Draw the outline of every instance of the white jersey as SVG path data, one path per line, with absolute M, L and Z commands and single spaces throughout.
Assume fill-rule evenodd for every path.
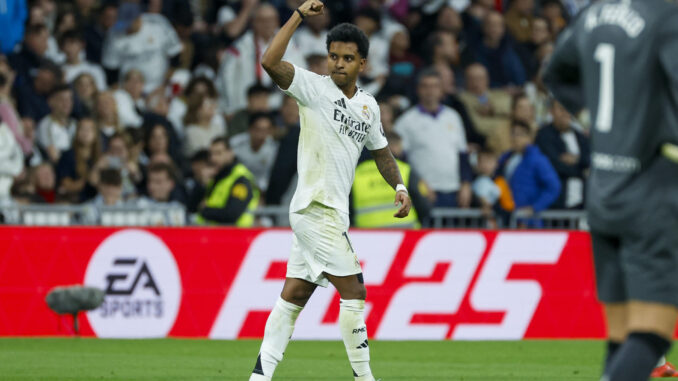
M 290 213 L 305 209 L 313 200 L 348 214 L 348 197 L 353 181 L 357 162 L 364 147 L 370 150 L 378 150 L 387 146 L 387 141 L 384 135 L 377 102 L 371 95 L 359 89 L 351 99 L 347 98 L 328 76 L 321 76 L 294 65 L 295 73 L 292 83 L 285 93 L 296 99 L 299 107 L 301 129 L 298 148 L 298 185 L 290 206 Z
M 182 51 L 182 45 L 174 29 L 164 16 L 157 14 L 143 14 L 141 27 L 137 33 L 129 35 L 124 33 L 113 33 L 109 34 L 104 45 L 102 61 L 103 66 L 110 69 L 120 69 L 120 79 L 124 78 L 125 74 L 132 69 L 137 69 L 144 75 L 145 83 L 144 90 L 147 94 L 163 84 L 165 75 L 169 67 L 169 59 Z

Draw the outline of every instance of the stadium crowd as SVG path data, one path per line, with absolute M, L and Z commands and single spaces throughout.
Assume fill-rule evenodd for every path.
M 85 0 L 0 0 L 0 204 L 17 203 L 124 205 L 182 204 L 201 221 L 234 224 L 251 206 L 288 204 L 295 187 L 299 116 L 296 102 L 276 88 L 260 64 L 261 56 L 282 22 L 301 4 L 301 0 L 151 0 L 129 1 Z M 396 158 L 410 164 L 419 181 L 414 186 L 423 201 L 414 204 L 423 220 L 427 207 L 481 207 L 488 215 L 518 213 L 528 216 L 546 209 L 581 209 L 590 159 L 586 112 L 574 117 L 550 97 L 538 77 L 557 36 L 588 0 L 368 0 L 326 1 L 326 15 L 307 19 L 283 58 L 317 73 L 327 75 L 325 38 L 329 28 L 341 22 L 353 22 L 370 37 L 369 65 L 360 78 L 360 86 L 375 96 L 381 108 L 381 123 Z M 225 181 L 229 193 L 219 191 Z

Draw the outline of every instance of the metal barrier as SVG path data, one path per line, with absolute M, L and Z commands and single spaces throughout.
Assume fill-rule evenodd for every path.
M 9 205 L 0 207 L 0 212 L 4 217 L 4 222 L 9 224 L 24 225 L 58 226 L 81 225 L 120 226 L 181 226 L 190 225 L 192 220 L 182 205 L 172 204 L 170 205 L 149 205 L 141 207 L 130 206 L 108 207 L 98 207 L 91 205 Z M 486 229 L 509 228 L 580 230 L 588 230 L 585 211 L 557 210 L 544 211 L 534 216 L 509 215 L 502 218 L 497 216 L 487 216 L 479 209 L 433 208 L 430 215 L 430 222 L 426 225 L 433 228 L 453 228 Z M 266 206 L 258 208 L 254 213 L 257 219 L 257 225 L 262 227 L 289 226 L 288 206 Z
M 97 206 L 85 204 L 86 205 L 11 205 L 0 207 L 0 212 L 4 218 L 4 222 L 8 224 L 25 225 L 52 226 L 87 225 L 116 226 L 186 226 L 186 211 L 184 206 L 179 204 L 163 205 L 146 205 L 142 208 L 133 206 Z

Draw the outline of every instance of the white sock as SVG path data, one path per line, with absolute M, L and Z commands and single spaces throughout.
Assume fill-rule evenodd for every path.
M 283 355 L 293 332 L 296 319 L 303 308 L 278 297 L 275 307 L 271 312 L 266 322 L 264 338 L 261 347 L 258 360 L 252 375 L 249 381 L 270 380 L 279 362 L 283 359 Z M 264 379 L 262 376 L 259 372 L 263 373 Z
M 340 306 L 339 321 L 340 329 L 346 349 L 356 380 L 371 380 L 372 376 L 369 364 L 370 357 L 367 336 L 367 331 L 364 319 L 365 300 L 348 300 L 340 299 Z
M 667 357 L 663 356 L 659 359 L 658 365 L 657 363 L 656 367 L 660 367 L 666 364 L 666 358 Z

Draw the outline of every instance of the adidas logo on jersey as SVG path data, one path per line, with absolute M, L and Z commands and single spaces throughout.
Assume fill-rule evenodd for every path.
M 345 109 L 347 108 L 345 103 L 344 98 L 342 98 L 334 102 L 337 105 Z
M 366 339 L 362 344 L 355 348 L 358 349 L 368 348 L 368 340 Z

